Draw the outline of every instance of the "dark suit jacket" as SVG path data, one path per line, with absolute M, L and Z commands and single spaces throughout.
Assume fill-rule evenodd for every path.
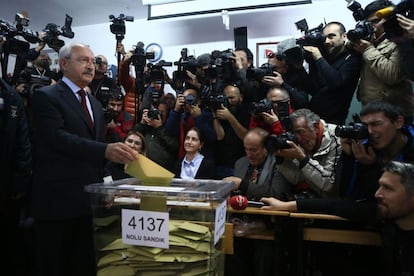
M 92 96 L 88 95 L 94 115 L 94 129 L 92 129 L 78 99 L 61 79 L 56 85 L 44 87 L 34 93 L 32 103 L 35 155 L 34 181 L 32 191 L 32 214 L 35 218 L 48 219 L 59 219 L 74 218 L 91 214 L 89 195 L 84 190 L 85 185 L 102 181 L 102 173 L 106 146 L 104 142 L 104 118 L 101 104 Z
M 243 194 L 245 194 L 249 199 L 258 200 L 263 197 L 267 197 L 271 196 L 276 197 L 280 199 L 284 199 L 285 195 L 290 193 L 290 186 L 286 179 L 277 171 L 275 164 L 276 160 L 273 154 L 269 154 L 263 166 L 263 168 L 257 183 L 250 183 L 248 179 L 245 178 L 249 166 L 249 162 L 246 156 L 243 157 L 236 161 L 234 175 L 242 179 L 242 181 L 239 188 Z
M 204 157 L 197 172 L 195 176 L 195 179 L 216 179 L 216 168 L 215 163 L 210 159 L 206 159 L 208 158 Z M 176 168 L 176 176 L 174 177 L 180 178 L 181 170 L 181 166 L 183 159 L 182 159 L 177 163 Z

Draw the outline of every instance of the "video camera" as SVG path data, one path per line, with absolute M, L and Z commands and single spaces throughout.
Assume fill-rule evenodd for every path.
M 348 125 L 338 125 L 335 130 L 335 135 L 341 138 L 346 138 L 358 140 L 361 139 L 368 139 L 369 137 L 368 125 L 362 122 L 357 114 L 354 115 L 353 116 L 353 122 L 352 122 Z
M 173 77 L 174 81 L 179 80 L 184 81 L 188 79 L 187 70 L 194 74 L 198 73 L 197 72 L 197 62 L 194 56 L 192 55 L 188 56 L 188 49 L 186 48 L 182 48 L 181 52 L 181 56 L 179 60 L 173 63 L 177 66 L 177 70 L 173 72 Z
M 146 60 L 149 59 L 153 59 L 154 57 L 154 53 L 152 52 L 148 52 L 146 53 L 144 49 L 144 43 L 142 42 L 138 42 L 137 44 L 133 46 L 134 51 L 132 56 L 130 60 L 132 65 L 134 65 L 138 71 L 143 71 L 146 64 Z
M 126 31 L 125 22 L 126 21 L 133 22 L 135 17 L 131 16 L 126 16 L 122 13 L 117 17 L 116 18 L 113 14 L 109 15 L 109 18 L 112 23 L 110 26 L 110 30 L 116 37 L 117 43 L 121 43 L 125 36 Z
M 304 33 L 303 37 L 300 38 L 296 41 L 298 45 L 303 46 L 312 46 L 320 48 L 318 49 L 323 49 L 323 47 L 325 39 L 323 33 L 323 25 L 322 23 L 318 26 L 314 28 L 310 29 L 309 28 L 306 19 L 303 19 L 294 23 L 297 29 Z
M 399 4 L 395 5 L 390 2 L 390 6 L 379 10 L 375 13 L 378 18 L 384 18 L 387 20 L 383 24 L 386 38 L 392 38 L 401 36 L 404 34 L 404 30 L 400 26 L 397 19 L 396 14 L 400 14 L 412 19 L 414 15 L 414 0 L 402 0 Z
M 246 78 L 250 80 L 256 80 L 260 83 L 264 76 L 273 76 L 273 70 L 274 72 L 273 65 L 269 63 L 264 63 L 258 68 L 248 68 L 246 72 Z
M 47 86 L 51 84 L 51 78 L 46 76 L 36 75 L 32 74 L 27 70 L 25 70 L 20 73 L 18 81 L 19 84 L 24 84 L 24 89 L 22 93 L 20 94 L 26 97 L 31 97 L 35 91 L 42 87 Z
M 29 43 L 35 43 L 39 41 L 38 37 L 38 33 L 24 27 L 28 26 L 30 20 L 26 17 L 21 14 L 17 13 L 15 16 L 15 25 L 5 20 L 0 19 L 0 34 L 6 37 L 6 43 L 2 48 L 7 49 L 9 53 L 19 55 L 24 55 L 28 52 L 30 47 Z M 27 42 L 22 41 L 14 38 L 16 36 L 22 36 Z
M 353 16 L 357 23 L 354 29 L 348 31 L 347 33 L 347 37 L 349 41 L 354 42 L 359 39 L 370 40 L 374 32 L 373 27 L 371 23 L 365 20 L 365 12 L 360 3 L 356 1 L 352 1 L 348 3 L 347 8 L 351 11 L 353 12 Z
M 291 132 L 285 132 L 280 135 L 270 135 L 266 138 L 265 145 L 266 149 L 270 152 L 275 152 L 276 150 L 283 149 L 287 149 L 292 147 L 287 143 L 287 141 L 291 141 L 295 143 L 296 145 L 297 141 L 295 135 Z
M 68 38 L 72 38 L 74 37 L 74 33 L 71 28 L 72 21 L 72 17 L 67 14 L 66 14 L 64 26 L 59 29 L 59 28 L 60 27 L 53 23 L 48 23 L 43 31 L 46 32 L 46 37 L 45 35 L 44 41 L 49 47 L 53 49 L 57 52 L 59 52 L 60 48 L 64 46 L 64 41 L 59 39 L 58 36 L 61 35 Z
M 167 62 L 163 60 L 162 60 L 155 64 L 153 64 L 149 63 L 148 65 L 150 73 L 149 72 L 150 77 L 150 81 L 164 81 L 164 75 L 165 69 L 163 68 L 164 66 L 169 67 L 173 65 L 172 62 Z
M 204 74 L 206 78 L 210 80 L 215 79 L 219 79 L 225 81 L 225 82 L 234 79 L 235 71 L 233 66 L 234 62 L 234 57 L 233 53 L 231 49 L 226 49 L 228 50 L 220 51 L 216 50 L 211 52 L 211 63 L 207 69 L 204 69 Z

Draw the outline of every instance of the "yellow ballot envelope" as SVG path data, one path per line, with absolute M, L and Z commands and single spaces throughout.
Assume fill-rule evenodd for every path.
M 130 175 L 142 181 L 146 185 L 168 186 L 173 178 L 174 174 L 143 155 L 139 154 L 139 158 L 131 163 L 127 164 L 125 168 L 125 172 Z

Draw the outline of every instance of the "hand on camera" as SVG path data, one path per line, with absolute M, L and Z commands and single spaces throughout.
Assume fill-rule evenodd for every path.
M 373 45 L 372 44 L 372 43 L 366 40 L 360 39 L 357 40 L 351 44 L 353 49 L 357 52 L 362 54 L 363 53 L 364 53 L 367 48 Z
M 275 155 L 277 156 L 286 158 L 291 159 L 295 159 L 299 161 L 300 161 L 306 157 L 305 153 L 303 151 L 297 144 L 292 141 L 287 141 L 287 145 L 288 143 L 290 146 L 290 148 L 284 149 L 280 149 L 276 150 Z
M 368 165 L 372 164 L 376 162 L 376 154 L 371 146 L 366 147 L 368 146 L 364 145 L 361 140 L 353 140 L 351 144 L 351 147 L 354 158 L 364 165 Z
M 279 119 L 277 115 L 275 113 L 273 109 L 272 110 L 271 108 L 270 113 L 266 112 L 262 112 L 261 114 L 261 118 L 262 116 L 264 122 L 269 125 L 273 125 L 275 122 L 279 121 Z
M 148 125 L 154 128 L 157 128 L 161 126 L 162 125 L 162 121 L 159 114 L 157 117 L 158 118 L 149 118 L 148 115 L 148 109 L 144 109 L 141 123 L 144 124 Z
M 233 117 L 234 117 L 231 112 L 230 112 L 228 108 L 224 107 L 224 105 L 221 105 L 221 108 L 216 110 L 215 113 L 215 117 L 221 120 L 229 120 Z
M 310 53 L 313 59 L 314 60 L 316 61 L 323 57 L 318 48 L 319 47 L 309 46 L 303 46 L 303 48 L 306 52 Z
M 264 76 L 262 80 L 262 84 L 263 83 L 268 86 L 281 86 L 284 82 L 283 78 L 281 74 L 275 71 L 273 71 L 273 76 Z
M 178 94 L 176 100 L 174 109 L 176 112 L 180 112 L 183 108 L 185 104 L 185 99 L 183 94 Z

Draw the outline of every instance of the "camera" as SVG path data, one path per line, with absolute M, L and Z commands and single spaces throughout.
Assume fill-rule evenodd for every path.
M 139 71 L 143 71 L 144 68 L 146 64 L 146 60 L 149 59 L 153 59 L 154 57 L 154 53 L 152 52 L 145 53 L 144 48 L 144 43 L 140 42 L 137 43 L 137 44 L 133 46 L 134 50 L 133 54 L 130 59 L 132 65 L 133 64 Z
M 147 112 L 147 117 L 152 120 L 155 119 L 157 119 L 162 116 L 161 111 L 157 109 L 152 109 Z
M 211 79 L 218 78 L 223 79 L 221 80 L 228 81 L 234 79 L 235 74 L 234 63 L 234 57 L 232 49 L 226 49 L 228 50 L 221 51 L 217 51 L 217 50 L 212 52 L 211 55 L 213 62 L 213 67 L 210 69 L 214 70 L 210 77 Z
M 348 3 L 347 8 L 351 11 L 353 12 L 353 16 L 356 22 L 357 21 L 361 21 L 365 19 L 365 14 L 364 10 L 359 2 L 355 1 L 352 1 Z
M 266 98 L 263 99 L 257 102 L 252 102 L 249 107 L 250 114 L 254 116 L 260 116 L 261 113 L 264 112 L 270 113 L 273 107 L 272 108 L 272 103 Z
M 150 71 L 149 76 L 150 74 L 150 81 L 164 81 L 164 71 L 163 67 L 166 66 L 172 66 L 172 62 L 167 62 L 163 60 L 162 60 L 155 64 L 150 66 L 150 64 L 148 64 Z
M 265 76 L 273 76 L 273 65 L 269 63 L 265 63 L 258 68 L 248 68 L 246 72 L 246 78 L 250 80 L 256 80 L 260 82 Z
M 369 41 L 374 32 L 372 25 L 370 22 L 363 20 L 364 21 L 359 21 L 356 25 L 354 29 L 348 31 L 347 34 L 347 38 L 352 42 L 354 42 L 359 39 L 367 40 Z
M 42 87 L 47 86 L 51 84 L 51 78 L 46 76 L 37 75 L 31 74 L 26 70 L 25 70 L 21 72 L 19 76 L 18 83 L 23 83 L 24 85 L 24 89 L 22 93 L 20 93 L 24 96 L 32 96 L 35 91 Z
M 287 141 L 291 141 L 295 143 L 297 143 L 297 141 L 295 135 L 291 132 L 285 132 L 280 135 L 270 135 L 266 138 L 265 145 L 266 149 L 271 152 L 273 152 L 279 149 L 287 149 L 292 147 L 287 143 Z
M 118 112 L 112 110 L 107 108 L 105 108 L 103 109 L 104 117 L 105 124 L 108 124 L 118 116 Z
M 369 138 L 369 134 L 367 125 L 364 123 L 358 122 L 356 123 L 351 123 L 348 125 L 338 125 L 335 130 L 335 135 L 342 138 L 357 139 L 355 140 L 361 139 L 365 139 Z
M 206 108 L 215 111 L 222 108 L 222 104 L 225 107 L 229 106 L 228 105 L 228 100 L 226 96 L 224 95 L 219 95 L 213 96 L 215 95 L 211 95 L 205 99 L 202 100 L 202 105 Z
M 197 97 L 191 94 L 187 94 L 189 95 L 184 96 L 184 101 L 186 105 L 193 105 L 193 106 L 197 105 Z
M 323 25 L 322 23 L 318 26 L 314 28 L 310 29 L 309 28 L 306 19 L 302 19 L 302 20 L 295 22 L 295 27 L 296 25 L 297 29 L 304 33 L 304 36 L 300 38 L 296 41 L 298 45 L 305 46 L 312 46 L 320 48 L 318 49 L 323 49 L 325 38 L 323 34 Z
M 403 0 L 396 5 L 391 5 L 388 7 L 381 9 L 376 12 L 376 16 L 379 18 L 384 18 L 387 20 L 383 24 L 386 38 L 392 38 L 401 36 L 404 34 L 404 30 L 400 26 L 397 19 L 396 14 L 400 14 L 412 19 L 414 10 L 414 0 Z
M 125 32 L 126 34 L 125 21 L 129 21 L 132 22 L 134 21 L 134 17 L 132 16 L 125 16 L 125 15 L 121 13 L 118 17 L 116 17 L 113 15 L 109 15 L 109 18 L 112 23 L 110 26 L 110 31 L 114 34 L 115 34 L 117 42 L 120 43 L 124 38 Z
M 177 66 L 177 70 L 173 72 L 173 77 L 174 81 L 177 80 L 185 81 L 189 78 L 186 71 L 188 70 L 189 71 L 195 75 L 197 72 L 197 62 L 194 56 L 192 55 L 188 56 L 188 49 L 186 48 L 182 48 L 181 53 L 180 51 L 181 56 L 179 60 L 173 63 Z
M 45 35 L 44 41 L 49 47 L 53 49 L 57 52 L 59 52 L 60 48 L 64 46 L 64 41 L 58 38 L 59 35 L 61 35 L 68 38 L 72 38 L 74 37 L 74 33 L 71 28 L 72 21 L 72 17 L 67 14 L 66 13 L 65 22 L 65 23 L 63 27 L 59 29 L 59 28 L 60 27 L 53 23 L 48 23 L 43 31 L 46 32 L 46 37 Z
M 29 22 L 29 18 L 25 17 L 18 13 L 15 16 L 16 25 L 14 25 L 9 22 L 5 20 L 0 19 L 0 33 L 6 37 L 6 41 L 4 45 L 3 44 L 3 49 L 7 49 L 9 54 L 24 55 L 28 53 L 30 47 L 29 43 L 35 43 L 39 41 L 38 37 L 38 33 L 26 28 Z M 22 36 L 27 42 L 19 40 L 14 38 L 16 36 Z

